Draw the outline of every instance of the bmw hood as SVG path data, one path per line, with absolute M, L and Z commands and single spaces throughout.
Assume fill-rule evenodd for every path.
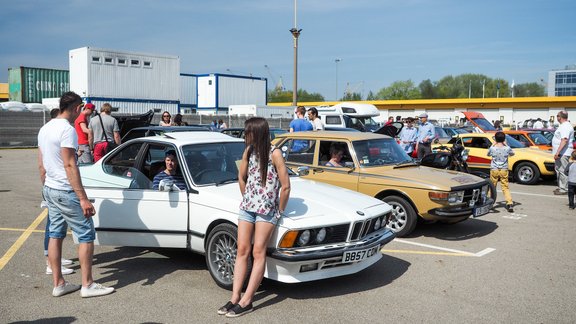
M 285 216 L 281 224 L 291 227 L 297 226 L 298 220 L 305 218 L 307 226 L 321 226 L 347 223 L 387 213 L 392 210 L 389 205 L 377 199 L 354 191 L 318 182 L 295 177 L 290 177 L 291 185 L 289 202 L 285 210 Z M 234 213 L 238 212 L 240 203 L 242 198 L 237 183 L 217 187 L 213 186 L 199 189 L 201 195 L 213 195 L 221 200 L 220 208 Z

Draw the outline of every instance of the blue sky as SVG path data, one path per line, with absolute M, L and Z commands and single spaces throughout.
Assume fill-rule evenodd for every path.
M 298 0 L 297 27 L 303 29 L 299 42 L 299 88 L 320 93 L 329 101 L 336 98 L 336 75 L 338 75 L 338 96 L 342 95 L 348 84 L 350 88 L 365 95 L 371 90 L 375 92 L 397 80 L 412 80 L 417 84 L 426 79 L 437 80 L 447 75 L 477 73 L 518 83 L 546 81 L 549 70 L 576 63 L 576 38 L 574 18 L 576 0 L 477 1 L 445 0 Z M 293 43 L 289 29 L 294 26 L 294 0 L 142 0 L 138 1 L 110 0 L 17 0 L 0 0 L 0 82 L 7 82 L 8 67 L 25 66 L 68 69 L 68 50 L 84 46 L 180 56 L 182 73 L 220 73 L 251 74 L 268 78 L 270 84 L 281 77 L 286 88 L 291 89 L 293 80 Z

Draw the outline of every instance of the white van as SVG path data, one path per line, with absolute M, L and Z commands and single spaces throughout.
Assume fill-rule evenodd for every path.
M 381 127 L 372 117 L 380 116 L 380 112 L 374 105 L 370 104 L 345 102 L 332 106 L 320 106 L 316 107 L 319 115 L 326 128 L 353 128 L 362 131 L 373 131 Z

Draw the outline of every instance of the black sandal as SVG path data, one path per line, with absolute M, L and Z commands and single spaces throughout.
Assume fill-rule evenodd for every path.
M 225 305 L 218 309 L 218 315 L 224 315 L 228 313 L 235 305 L 230 301 L 228 301 Z
M 252 302 L 245 307 L 244 308 L 240 306 L 240 304 L 235 305 L 226 313 L 226 317 L 231 318 L 238 317 L 245 314 L 253 311 L 253 307 Z

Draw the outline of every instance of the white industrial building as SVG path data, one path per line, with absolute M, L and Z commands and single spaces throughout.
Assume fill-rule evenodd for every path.
M 212 74 L 197 75 L 197 112 L 200 114 L 226 114 L 230 105 L 245 105 L 249 104 L 259 106 L 263 106 L 267 105 L 267 78 L 214 73 Z
M 85 47 L 71 50 L 69 54 L 70 82 L 70 90 L 76 92 L 88 102 L 92 102 L 98 107 L 108 101 L 114 108 L 115 112 L 124 114 L 141 113 L 152 109 L 157 112 L 168 111 L 173 114 L 178 113 L 180 92 L 180 58 L 175 56 L 148 54 Z

